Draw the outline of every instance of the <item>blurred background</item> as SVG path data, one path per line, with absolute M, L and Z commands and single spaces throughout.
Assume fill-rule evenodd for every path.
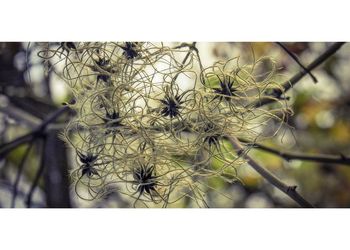
M 11 43 L 1 42 L 0 47 L 0 202 L 0 207 L 131 207 L 130 202 L 117 193 L 112 193 L 101 200 L 90 202 L 84 202 L 78 199 L 71 188 L 68 171 L 74 167 L 76 162 L 72 153 L 58 136 L 73 113 L 67 112 L 46 128 L 48 132 L 44 138 L 39 133 L 26 137 L 20 137 L 32 131 L 66 102 L 72 98 L 70 91 L 63 81 L 54 72 L 46 70 L 52 65 L 45 64 L 37 55 L 41 47 L 35 43 Z M 350 44 L 345 44 L 340 50 L 312 72 L 318 80 L 316 84 L 308 74 L 296 86 L 287 92 L 294 115 L 288 118 L 288 123 L 274 139 L 264 141 L 264 145 L 280 151 L 314 155 L 327 154 L 341 157 L 350 156 Z M 310 202 L 317 207 L 350 207 L 350 165 L 296 160 L 287 161 L 273 154 L 257 149 L 252 149 L 250 155 L 286 183 L 298 186 L 298 191 Z M 207 200 L 210 207 L 245 207 L 249 208 L 266 207 L 298 207 L 294 201 L 267 182 L 248 165 L 243 165 L 238 168 L 238 175 L 242 182 L 228 183 L 219 179 L 208 180 L 214 189 L 207 190 Z M 209 66 L 215 61 L 239 56 L 244 60 L 250 61 L 254 53 L 255 57 L 272 56 L 279 66 L 279 72 L 286 80 L 303 69 L 276 43 L 222 43 L 197 43 L 204 67 Z M 332 43 L 307 42 L 299 43 L 282 43 L 306 66 L 326 50 Z M 185 200 L 179 207 L 192 207 Z

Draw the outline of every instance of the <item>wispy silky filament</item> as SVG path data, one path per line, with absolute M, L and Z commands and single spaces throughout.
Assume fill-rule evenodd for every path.
M 258 102 L 269 90 L 279 85 L 275 78 L 277 68 L 274 61 L 267 57 L 258 60 L 249 65 L 240 65 L 238 57 L 224 62 L 218 62 L 207 68 L 203 68 L 193 48 L 172 48 L 160 44 L 138 42 L 106 43 L 84 43 L 62 42 L 59 47 L 48 46 L 38 54 L 46 60 L 64 63 L 63 71 L 56 71 L 71 87 L 76 103 L 68 105 L 78 113 L 66 127 L 64 138 L 76 152 L 79 166 L 71 173 L 78 196 L 87 200 L 99 199 L 109 190 L 108 186 L 113 186 L 116 191 L 126 195 L 132 199 L 134 206 L 144 206 L 160 205 L 165 207 L 180 201 L 184 198 L 193 200 L 193 204 L 206 206 L 204 180 L 215 177 L 232 182 L 237 178 L 235 168 L 244 162 L 225 142 L 225 136 L 239 137 L 255 141 L 264 138 L 259 131 L 272 120 L 282 123 L 286 108 L 284 103 L 278 102 L 273 111 L 261 108 L 255 108 L 252 104 Z M 185 79 L 189 83 L 184 87 L 181 79 Z M 269 65 L 265 72 L 262 64 Z

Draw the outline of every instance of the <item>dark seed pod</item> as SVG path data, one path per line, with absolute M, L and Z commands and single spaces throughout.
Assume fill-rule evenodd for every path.
M 89 177 L 91 177 L 95 175 L 99 175 L 96 169 L 93 167 L 89 165 L 83 165 L 82 168 L 82 176 L 87 175 Z
M 208 134 L 204 139 L 204 143 L 207 143 L 209 147 L 210 148 L 214 146 L 217 149 L 219 149 L 220 145 L 221 134 L 220 134 L 214 124 L 210 123 L 208 123 L 205 128 L 204 131 L 204 132 Z
M 124 125 L 121 122 L 120 114 L 114 110 L 113 110 L 112 114 L 111 112 L 110 114 L 106 108 L 106 114 L 105 118 L 102 118 L 105 123 L 105 126 L 107 129 L 106 133 L 110 133 L 112 130 L 116 130 L 119 127 Z
M 123 54 L 126 58 L 127 59 L 133 59 L 139 56 L 139 54 L 136 50 L 136 47 L 137 43 L 129 42 L 125 42 L 125 46 L 119 46 L 124 50 Z
M 184 101 L 181 101 L 182 97 L 181 95 L 171 96 L 167 95 L 164 99 L 160 101 L 163 105 L 161 112 L 162 115 L 166 117 L 168 116 L 171 118 L 178 116 L 180 113 L 180 109 L 183 107 L 180 105 L 184 103 Z
M 60 49 L 62 49 L 62 54 L 65 50 L 67 53 L 68 56 L 69 54 L 72 50 L 76 50 L 77 49 L 76 46 L 74 42 L 60 42 L 59 50 Z
M 94 175 L 99 175 L 97 171 L 94 167 L 94 164 L 98 157 L 97 155 L 94 155 L 91 153 L 90 152 L 85 155 L 85 154 L 78 152 L 77 152 L 80 162 L 84 164 L 81 167 L 82 175 L 80 176 L 88 175 L 86 176 L 91 177 Z
M 220 87 L 218 88 L 213 88 L 214 92 L 215 93 L 219 95 L 215 96 L 213 100 L 218 99 L 221 101 L 225 99 L 225 100 L 229 101 L 231 97 L 235 95 L 236 89 L 233 87 L 234 81 L 230 76 L 224 76 L 224 80 L 219 77 L 218 76 L 219 80 Z
M 141 196 L 145 191 L 148 195 L 152 195 L 152 191 L 156 191 L 155 189 L 158 183 L 159 182 L 155 179 L 159 178 L 155 175 L 154 170 L 154 165 L 149 166 L 147 165 L 142 164 L 134 170 L 133 174 L 134 182 L 137 186 L 136 190 Z

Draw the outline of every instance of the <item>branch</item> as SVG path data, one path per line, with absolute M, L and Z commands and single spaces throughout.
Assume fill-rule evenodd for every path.
M 1 145 L 0 150 L 0 159 L 1 159 L 12 150 L 23 144 L 30 142 L 34 137 L 34 133 L 32 132 L 17 138 L 10 142 Z
M 27 195 L 27 197 L 25 201 L 27 208 L 30 208 L 32 203 L 32 197 L 37 186 L 38 186 L 40 178 L 42 175 L 44 168 L 45 151 L 46 143 L 46 138 L 44 137 L 42 141 L 42 143 L 41 158 L 39 167 L 35 175 L 34 180 Z
M 280 42 L 276 42 L 294 61 L 308 74 L 310 75 L 310 76 L 314 82 L 315 83 L 319 82 L 318 81 L 314 75 L 300 62 L 296 55 L 293 54 L 284 44 Z
M 191 45 L 184 43 L 174 48 L 178 48 L 187 47 L 189 48 L 189 50 L 185 56 L 182 62 L 181 63 L 181 68 L 182 70 L 185 65 L 185 64 L 189 57 L 192 51 L 194 46 L 195 46 L 196 42 L 193 42 Z M 181 69 L 180 72 L 176 74 L 172 80 L 173 84 L 174 83 L 180 74 L 181 73 Z
M 196 48 L 196 43 L 198 42 L 193 42 L 192 44 L 186 43 L 182 43 L 178 46 L 174 47 L 174 49 L 183 48 L 183 47 L 187 47 L 191 50 L 194 50 L 197 56 L 197 57 L 199 64 L 201 72 L 205 69 L 204 68 L 200 58 L 199 51 L 197 47 Z
M 10 117 L 18 122 L 23 124 L 27 126 L 32 129 L 39 125 L 41 120 L 16 107 L 10 103 L 5 107 L 0 107 L 0 112 L 3 113 L 7 114 Z
M 65 112 L 69 110 L 69 106 L 64 106 L 59 109 L 51 114 L 46 118 L 42 121 L 42 123 L 33 130 L 30 132 L 20 137 L 19 137 L 12 141 L 2 145 L 0 148 L 0 158 L 5 156 L 8 153 L 15 148 L 36 138 L 37 137 L 41 137 L 45 132 L 46 127 L 51 123 L 53 122 L 60 116 Z
M 307 69 L 296 74 L 291 78 L 289 80 L 282 84 L 281 89 L 280 88 L 276 88 L 272 89 L 272 93 L 274 93 L 269 96 L 266 96 L 262 98 L 256 102 L 252 104 L 255 107 L 260 107 L 271 103 L 277 101 L 275 100 L 281 99 L 282 94 L 286 92 L 302 79 L 307 73 L 311 71 L 317 67 L 325 61 L 340 49 L 345 43 L 343 42 L 338 42 L 333 44 L 323 53 L 305 68 Z
M 242 142 L 247 143 L 255 149 L 259 149 L 270 153 L 278 156 L 286 160 L 286 161 L 295 160 L 313 161 L 315 162 L 328 163 L 337 164 L 350 165 L 350 157 L 349 157 L 342 155 L 338 156 L 330 155 L 325 155 L 321 154 L 317 155 L 312 155 L 296 153 L 286 152 L 281 151 L 265 146 L 261 144 L 250 142 L 246 140 L 242 139 L 238 139 Z
M 28 157 L 34 141 L 32 140 L 28 147 L 27 148 L 24 154 L 18 167 L 18 169 L 16 175 L 15 181 L 13 187 L 11 203 L 11 208 L 13 208 L 15 207 L 15 203 L 18 191 L 18 186 L 20 179 L 24 166 L 25 162 Z
M 8 192 L 12 193 L 13 191 L 13 184 L 11 183 L 6 179 L 1 179 L 0 184 L 0 190 L 5 189 L 7 193 Z M 25 199 L 26 193 L 20 189 L 18 189 L 17 192 L 17 198 Z M 36 207 L 44 207 L 44 204 L 43 204 L 39 202 L 32 202 L 32 206 L 33 205 Z
M 302 207 L 307 208 L 312 208 L 313 206 L 300 195 L 296 190 L 297 186 L 289 186 L 285 184 L 276 177 L 271 173 L 246 154 L 242 154 L 243 150 L 244 150 L 240 143 L 236 138 L 230 137 L 226 137 L 230 142 L 238 154 L 240 154 L 245 159 L 246 159 L 250 166 L 252 167 L 263 177 L 270 183 L 277 188 L 283 192 L 296 202 Z

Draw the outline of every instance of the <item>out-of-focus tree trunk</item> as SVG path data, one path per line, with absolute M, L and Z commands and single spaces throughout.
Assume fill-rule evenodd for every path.
M 56 208 L 66 208 L 71 207 L 71 203 L 70 198 L 69 191 L 68 168 L 67 170 L 68 163 L 67 159 L 66 148 L 63 141 L 58 138 L 58 131 L 53 130 L 48 132 L 46 139 L 47 139 L 45 151 L 45 162 L 44 160 L 45 168 L 44 173 L 45 187 L 46 199 L 47 203 L 47 207 Z

